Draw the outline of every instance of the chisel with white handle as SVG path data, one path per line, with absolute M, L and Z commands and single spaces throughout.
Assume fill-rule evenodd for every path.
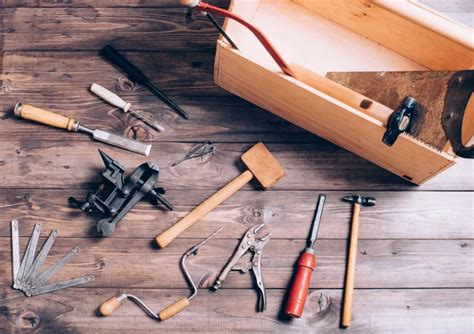
M 81 125 L 73 119 L 45 110 L 26 104 L 17 103 L 14 110 L 15 115 L 22 118 L 74 132 L 83 132 L 92 135 L 93 139 L 101 142 L 147 156 L 149 155 L 151 148 L 151 144 L 146 144 L 120 136 L 112 134 L 102 130 L 93 130 Z
M 131 103 L 126 102 L 120 97 L 114 93 L 102 86 L 96 83 L 91 85 L 90 90 L 96 95 L 112 105 L 123 110 L 125 113 L 129 113 L 141 120 L 148 125 L 157 130 L 161 132 L 166 131 L 163 127 L 149 119 L 145 117 L 131 108 Z

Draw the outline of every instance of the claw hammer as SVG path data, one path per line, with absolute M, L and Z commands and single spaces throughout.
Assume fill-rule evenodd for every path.
M 354 291 L 355 269 L 357 252 L 359 228 L 359 218 L 361 206 L 374 206 L 376 203 L 376 199 L 372 197 L 364 197 L 360 195 L 356 195 L 352 196 L 347 196 L 342 199 L 345 201 L 354 203 L 351 228 L 349 252 L 347 266 L 344 293 L 343 311 L 342 326 L 347 327 L 351 326 L 352 314 L 352 310 Z

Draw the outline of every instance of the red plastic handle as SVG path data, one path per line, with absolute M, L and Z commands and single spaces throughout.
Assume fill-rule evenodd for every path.
M 297 264 L 298 268 L 290 291 L 288 302 L 286 307 L 285 312 L 288 316 L 296 318 L 300 318 L 303 312 L 305 303 L 308 293 L 312 275 L 313 271 L 316 266 L 316 259 L 314 254 L 308 252 L 304 252 L 299 258 Z

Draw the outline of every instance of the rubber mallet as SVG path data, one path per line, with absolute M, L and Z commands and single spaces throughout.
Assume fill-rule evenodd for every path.
M 358 195 L 347 196 L 342 199 L 345 201 L 354 203 L 351 228 L 350 237 L 349 253 L 348 258 L 344 292 L 343 311 L 342 324 L 345 328 L 351 326 L 352 316 L 352 309 L 354 293 L 355 271 L 357 251 L 359 228 L 359 218 L 361 206 L 374 206 L 376 203 L 376 199 L 372 197 L 365 197 Z
M 234 179 L 221 189 L 209 198 L 196 207 L 178 222 L 160 234 L 155 239 L 160 248 L 164 248 L 183 232 L 190 227 L 248 183 L 254 178 L 260 183 L 264 190 L 268 189 L 280 179 L 284 176 L 284 171 L 278 162 L 263 144 L 259 142 L 241 156 L 241 160 L 246 165 L 247 170 Z

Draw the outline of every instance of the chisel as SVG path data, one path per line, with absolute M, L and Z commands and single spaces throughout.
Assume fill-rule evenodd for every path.
M 131 108 L 131 104 L 124 101 L 121 97 L 102 86 L 96 83 L 93 83 L 90 88 L 93 93 L 107 102 L 121 109 L 126 113 L 130 113 L 148 125 L 157 130 L 161 132 L 166 131 L 163 127 L 149 119 L 145 117 L 133 109 Z
M 145 74 L 132 63 L 122 55 L 110 45 L 106 45 L 100 52 L 102 56 L 114 64 L 127 74 L 127 75 L 132 81 L 145 87 L 148 89 L 156 96 L 164 102 L 172 109 L 182 117 L 185 119 L 189 119 L 189 115 L 167 96 L 157 88 Z
M 285 314 L 291 317 L 300 318 L 302 314 L 308 293 L 311 280 L 311 277 L 316 265 L 315 248 L 314 248 L 321 219 L 326 196 L 320 193 L 316 212 L 313 221 L 310 236 L 308 240 L 307 246 L 299 258 L 297 264 L 297 271 L 290 291 L 287 306 L 286 304 Z
M 16 116 L 40 123 L 75 132 L 82 132 L 90 134 L 93 138 L 95 140 L 127 150 L 147 156 L 149 155 L 151 148 L 151 144 L 146 144 L 120 136 L 109 133 L 105 131 L 96 129 L 94 130 L 81 125 L 73 119 L 26 104 L 18 103 L 15 107 L 14 112 Z

